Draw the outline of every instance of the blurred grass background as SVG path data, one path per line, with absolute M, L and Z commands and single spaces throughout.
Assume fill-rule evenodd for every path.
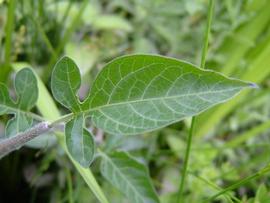
M 208 5 L 208 0 L 24 0 L 0 0 L 0 81 L 10 86 L 10 93 L 14 96 L 12 83 L 15 69 L 24 66 L 32 66 L 50 90 L 50 73 L 56 61 L 63 55 L 67 55 L 74 59 L 80 68 L 83 76 L 83 84 L 79 93 L 81 99 L 85 98 L 97 73 L 105 63 L 120 55 L 136 53 L 145 53 L 160 54 L 178 58 L 199 65 Z M 270 107 L 270 2 L 266 0 L 215 0 L 215 9 L 206 67 L 222 72 L 226 75 L 252 81 L 260 86 L 258 90 L 246 91 L 231 101 L 202 114 L 197 120 L 189 170 L 188 183 L 185 193 L 185 202 L 197 202 L 216 193 L 220 189 L 256 172 L 270 161 L 269 151 Z M 43 139 L 36 140 L 18 152 L 13 153 L 0 161 L 0 202 L 98 202 L 57 144 L 53 136 L 48 135 Z M 97 139 L 106 151 L 116 147 L 128 151 L 149 166 L 151 176 L 163 202 L 173 202 L 180 179 L 180 169 L 183 159 L 190 120 L 186 120 L 156 132 L 133 137 L 108 136 L 97 130 Z M 235 202 L 270 202 L 270 176 L 263 176 L 233 191 Z M 99 176 L 97 163 L 91 166 L 111 203 L 127 202 L 119 192 L 115 190 Z M 0 135 L 2 135 L 8 116 L 3 116 L 0 120 Z M 227 202 L 223 197 L 216 202 Z M 59 109 L 65 114 L 65 109 Z

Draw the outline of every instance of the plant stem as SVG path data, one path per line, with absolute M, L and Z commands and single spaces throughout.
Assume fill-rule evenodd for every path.
M 28 130 L 24 132 L 18 134 L 10 138 L 5 139 L 0 141 L 0 159 L 11 152 L 18 149 L 28 142 L 37 137 L 47 132 L 54 127 L 58 126 L 57 125 L 67 121 L 71 118 L 72 118 L 73 114 L 67 114 L 67 115 L 60 117 L 56 120 L 52 122 L 51 123 L 47 121 L 42 121 L 45 119 L 37 119 L 44 122 L 39 123 Z M 42 118 L 37 115 L 30 113 L 27 115 L 32 115 L 34 119 L 35 118 Z
M 69 170 L 67 168 L 66 170 L 67 180 L 67 184 L 68 192 L 67 190 L 68 196 L 68 202 L 70 203 L 74 203 L 73 196 L 72 180 L 71 174 Z
M 189 173 L 192 175 L 202 181 L 216 190 L 220 191 L 221 190 L 223 189 L 221 188 L 208 180 L 194 173 Z M 238 203 L 242 203 L 240 202 L 242 201 L 230 194 L 225 194 L 225 199 L 226 197 L 227 202 L 234 203 L 233 200 Z
M 262 176 L 263 175 L 269 172 L 270 172 L 270 164 L 269 164 L 257 172 L 252 175 L 247 177 L 242 180 L 239 181 L 230 186 L 229 186 L 216 194 L 204 201 L 205 202 L 211 202 L 215 199 L 221 195 L 226 194 L 227 192 L 232 190 L 246 183 L 251 181 L 252 180 Z
M 8 12 L 8 16 L 6 28 L 6 33 L 5 50 L 5 63 L 10 63 L 11 59 L 11 49 L 12 33 L 14 26 L 14 20 L 15 8 L 16 0 L 11 0 L 9 1 Z
M 184 162 L 182 172 L 182 177 L 180 183 L 179 190 L 177 196 L 177 202 L 179 203 L 183 202 L 183 196 L 185 181 L 187 174 L 188 165 L 189 161 L 190 154 L 192 141 L 193 135 L 193 131 L 195 123 L 195 117 L 192 117 L 191 126 L 189 130 L 188 140 L 187 141 L 187 149 L 186 147 Z M 207 23 L 205 32 L 204 37 L 204 41 L 201 58 L 201 62 L 200 66 L 203 70 L 205 67 L 206 57 L 208 48 L 208 44 L 211 27 L 212 17 L 213 16 L 214 4 L 213 0 L 210 0 L 209 2 L 207 19 Z
M 211 26 L 213 13 L 214 7 L 214 1 L 212 0 L 209 1 L 208 11 L 207 22 L 206 29 L 204 35 L 204 41 L 202 53 L 201 58 L 201 62 L 200 67 L 203 69 L 205 69 L 206 58 L 208 47 L 209 37 L 211 30 Z
M 74 2 L 73 0 L 70 0 L 66 9 L 62 18 L 60 22 L 64 25 L 65 25 L 68 15 L 71 9 L 72 5 Z
M 34 126 L 30 129 L 24 132 L 18 134 L 10 138 L 4 139 L 0 141 L 0 159 L 13 151 L 18 149 L 28 142 L 37 137 L 47 132 L 54 127 L 58 126 L 57 125 L 67 121 L 71 118 L 72 118 L 73 114 L 68 114 L 64 116 L 60 117 L 54 121 L 50 123 L 49 121 L 43 121 L 45 120 L 41 117 L 35 114 L 31 113 L 27 113 L 27 115 L 29 115 L 38 120 L 43 122 L 41 122 Z
M 0 80 L 2 82 L 3 82 L 9 77 L 7 77 L 11 69 L 10 63 L 11 61 L 11 57 L 12 39 L 12 34 L 14 27 L 14 22 L 15 10 L 16 0 L 11 0 L 7 3 L 9 4 L 8 6 L 7 23 L 5 29 L 5 58 L 4 65 L 1 71 Z
M 73 116 L 73 113 L 69 113 L 71 114 L 67 114 L 63 116 L 62 116 L 57 119 L 53 121 L 52 121 L 50 125 L 53 126 L 55 126 L 61 123 L 69 121 Z
M 24 132 L 10 138 L 8 138 L 0 142 L 0 158 L 1 158 L 11 152 L 21 147 L 27 142 L 46 132 L 48 132 L 51 128 L 48 122 L 42 122 L 36 125 L 32 128 Z
M 33 21 L 37 28 L 37 29 L 45 43 L 48 48 L 48 49 L 52 55 L 52 57 L 56 58 L 56 56 L 57 58 L 56 53 L 51 43 L 44 30 L 39 21 L 40 20 L 36 20 L 35 18 L 32 18 Z
M 180 183 L 180 185 L 178 195 L 177 202 L 181 203 L 183 198 L 182 198 L 184 187 L 185 180 L 187 172 L 188 166 L 189 157 L 190 153 L 191 149 L 190 151 L 192 140 L 193 134 L 193 130 L 195 122 L 195 117 L 192 117 L 191 127 L 190 128 L 187 142 L 187 146 L 185 154 L 184 162 L 182 172 L 182 177 Z

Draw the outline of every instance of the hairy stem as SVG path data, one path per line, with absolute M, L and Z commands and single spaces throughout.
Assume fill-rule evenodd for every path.
M 68 121 L 71 117 L 72 119 L 73 114 L 68 114 L 64 116 L 63 116 L 56 120 L 52 122 L 44 121 L 34 126 L 30 129 L 24 132 L 18 134 L 10 138 L 4 139 L 0 141 L 0 159 L 8 154 L 13 151 L 18 149 L 33 139 L 47 132 L 54 127 L 55 127 L 62 123 Z M 34 116 L 33 118 L 38 118 L 40 117 L 34 114 L 30 113 L 28 114 Z
M 195 123 L 195 117 L 192 117 L 191 127 L 190 128 L 187 142 L 187 146 L 185 154 L 184 163 L 182 171 L 182 177 L 180 183 L 179 190 L 177 196 L 177 202 L 179 203 L 183 202 L 183 194 L 186 176 L 187 176 L 187 172 L 190 154 L 192 141 L 193 135 L 193 131 Z M 209 37 L 211 28 L 211 24 L 212 20 L 213 12 L 214 5 L 213 0 L 210 0 L 209 3 L 208 9 L 207 24 L 204 36 L 204 41 L 201 58 L 201 63 L 200 67 L 203 69 L 205 68 L 205 64 L 208 46 Z
M 49 131 L 51 128 L 51 127 L 48 122 L 42 122 L 36 125 L 32 128 L 22 133 L 17 134 L 17 135 L 10 138 L 4 139 L 4 140 L 0 142 L 0 158 L 1 158 L 11 152 L 21 147 L 26 143 L 31 140 L 44 133 Z

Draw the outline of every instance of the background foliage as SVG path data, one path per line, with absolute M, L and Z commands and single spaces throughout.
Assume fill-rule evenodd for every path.
M 0 81 L 8 84 L 12 97 L 17 96 L 12 84 L 14 80 L 14 69 L 24 66 L 33 67 L 50 90 L 50 75 L 55 62 L 63 55 L 67 55 L 74 59 L 80 68 L 82 76 L 82 86 L 79 91 L 80 99 L 84 99 L 97 73 L 105 63 L 117 56 L 134 53 L 156 53 L 174 57 L 198 64 L 200 59 L 207 12 L 208 0 L 82 0 L 78 1 L 52 0 L 29 0 L 25 1 L 11 0 L 0 0 Z M 185 202 L 196 202 L 217 192 L 222 188 L 253 174 L 269 163 L 269 147 L 270 109 L 269 102 L 270 92 L 269 88 L 270 62 L 270 2 L 266 0 L 216 0 L 214 17 L 206 67 L 220 71 L 227 75 L 258 83 L 261 89 L 255 91 L 247 91 L 228 103 L 217 107 L 201 115 L 197 119 L 185 194 Z M 41 140 L 35 140 L 22 150 L 13 153 L 0 161 L 1 184 L 0 189 L 0 202 L 18 201 L 23 202 L 93 202 L 97 201 L 78 173 L 58 146 L 54 137 L 47 135 Z M 161 202 L 173 202 L 180 180 L 180 168 L 183 160 L 190 120 L 186 120 L 161 130 L 133 137 L 108 136 L 99 130 L 95 130 L 95 140 L 108 151 L 117 147 L 128 152 L 148 166 L 154 185 L 161 197 Z M 264 175 L 228 193 L 243 202 L 268 202 L 270 198 L 269 191 L 270 183 L 269 176 Z M 100 176 L 99 168 L 94 164 L 92 168 L 105 193 L 110 196 L 110 202 L 127 202 L 122 195 Z M 4 135 L 4 125 L 11 117 L 2 115 L 0 122 L 0 135 Z M 60 112 L 66 113 L 66 109 L 59 105 Z M 54 109 L 43 109 L 49 114 Z M 218 200 L 225 203 L 225 198 Z

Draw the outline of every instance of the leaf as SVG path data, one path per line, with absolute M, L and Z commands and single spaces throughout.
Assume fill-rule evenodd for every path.
M 3 84 L 0 84 L 0 115 L 7 114 L 15 114 L 14 118 L 8 121 L 6 128 L 6 137 L 10 137 L 17 134 L 17 133 L 22 132 L 31 127 L 33 120 L 28 114 L 29 110 L 34 106 L 37 101 L 38 97 L 38 90 L 37 81 L 35 76 L 33 72 L 30 68 L 25 68 L 21 70 L 16 74 L 14 85 L 17 97 L 17 101 L 16 102 L 11 99 L 9 95 L 7 87 Z
M 51 82 L 52 92 L 55 99 L 64 106 L 74 112 L 78 112 L 81 110 L 80 103 L 76 94 L 81 84 L 81 80 L 80 73 L 78 68 L 73 60 L 67 57 L 64 57 L 58 61 L 52 73 L 52 78 Z
M 15 117 L 8 121 L 6 128 L 6 136 L 9 137 L 10 137 L 26 130 L 32 126 L 33 120 L 32 118 L 20 112 L 17 112 Z
M 14 109 L 16 108 L 14 102 L 10 99 L 7 87 L 2 83 L 0 83 L 0 115 L 3 115 L 9 113 L 13 113 L 17 110 Z
M 93 137 L 84 127 L 84 122 L 85 118 L 81 108 L 81 104 L 82 105 L 77 96 L 77 92 L 80 87 L 81 83 L 81 78 L 79 69 L 73 60 L 68 57 L 64 57 L 58 61 L 53 70 L 51 83 L 52 91 L 54 97 L 57 101 L 70 110 L 74 113 L 74 117 L 66 124 L 65 128 L 66 142 L 68 150 L 72 156 L 81 166 L 85 167 L 89 167 L 92 161 L 94 156 L 95 144 Z
M 94 124 L 107 132 L 114 134 L 138 134 L 157 129 L 198 114 L 206 110 L 215 105 L 226 101 L 246 87 L 251 87 L 250 83 L 228 78 L 216 72 L 202 70 L 188 63 L 174 59 L 160 56 L 148 55 L 132 55 L 118 58 L 105 66 L 95 81 L 92 88 L 90 96 L 82 103 L 78 100 L 77 92 L 81 84 L 80 72 L 74 61 L 67 57 L 63 57 L 56 65 L 52 74 L 52 91 L 55 98 L 58 102 L 72 111 L 75 116 L 66 126 L 66 140 L 69 150 L 74 158 L 84 166 L 91 162 L 90 158 L 85 158 L 84 155 L 91 157 L 90 149 L 86 148 L 91 141 L 84 141 L 86 132 L 83 129 L 83 121 L 84 117 L 90 115 Z
M 18 99 L 17 104 L 20 109 L 27 111 L 34 107 L 35 104 L 38 98 L 38 93 L 37 80 L 33 72 L 30 68 L 25 68 L 23 69 L 17 73 L 15 80 L 15 88 L 17 95 Z
M 101 172 L 104 177 L 114 186 L 119 189 L 123 193 L 124 193 L 129 200 L 133 203 L 155 203 L 159 202 L 157 195 L 152 184 L 147 170 L 145 166 L 134 159 L 130 157 L 130 156 L 123 152 L 115 152 L 109 155 L 103 154 L 102 155 L 101 168 Z
M 89 41 L 87 40 L 85 40 L 79 43 L 77 42 L 70 42 L 66 44 L 65 48 L 65 52 L 70 56 L 77 62 L 77 66 L 80 67 L 80 71 L 82 75 L 88 74 L 94 66 L 98 60 L 99 54 L 98 48 L 94 48 L 91 46 L 89 46 Z
M 96 126 L 109 133 L 116 134 L 124 134 L 129 135 L 142 133 L 160 128 L 184 119 L 184 118 L 194 116 L 220 103 L 222 103 L 233 97 L 243 89 L 249 87 L 253 86 L 249 83 L 226 77 L 216 72 L 200 69 L 191 64 L 176 59 L 152 55 L 131 55 L 118 58 L 106 65 L 97 77 L 93 85 L 90 95 L 83 104 L 83 110 L 91 115 L 93 121 Z
M 270 196 L 266 186 L 263 183 L 262 186 L 261 184 L 257 190 L 255 200 L 254 202 L 257 203 L 270 203 Z
M 69 151 L 74 159 L 80 163 L 83 167 L 88 167 L 91 163 L 93 159 L 94 155 L 95 144 L 94 141 L 92 134 L 83 127 L 84 125 L 84 117 L 81 113 L 80 115 L 73 116 L 75 117 L 67 123 L 66 124 L 65 129 L 67 148 L 68 146 Z

